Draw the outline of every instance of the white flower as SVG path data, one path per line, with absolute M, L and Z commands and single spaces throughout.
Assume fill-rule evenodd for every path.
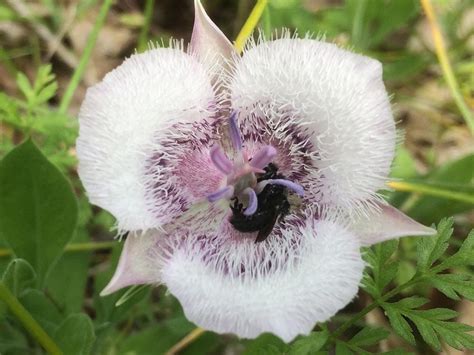
M 249 42 L 242 56 L 236 55 L 231 44 L 209 18 L 196 0 L 196 19 L 191 43 L 186 51 L 181 42 L 134 55 L 88 91 L 79 115 L 80 135 L 77 144 L 79 172 L 91 202 L 111 212 L 117 219 L 120 233 L 129 232 L 116 273 L 102 294 L 106 295 L 124 287 L 136 284 L 165 284 L 181 303 L 187 317 L 201 327 L 220 333 L 234 333 L 241 337 L 252 338 L 264 332 L 271 332 L 290 342 L 297 334 L 308 334 L 317 322 L 325 321 L 355 298 L 364 268 L 359 247 L 405 235 L 429 235 L 435 231 L 419 224 L 383 202 L 376 192 L 384 187 L 394 154 L 396 135 L 388 97 L 382 79 L 381 64 L 377 61 L 339 48 L 335 45 L 310 38 L 299 39 L 285 33 L 278 40 Z

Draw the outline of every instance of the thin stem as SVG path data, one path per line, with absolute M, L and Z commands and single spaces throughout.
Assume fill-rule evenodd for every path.
M 257 0 L 257 2 L 246 21 L 241 30 L 237 36 L 236 40 L 234 45 L 236 50 L 240 53 L 243 49 L 246 41 L 250 36 L 254 30 L 258 23 L 263 12 L 267 6 L 268 0 Z
M 387 183 L 388 186 L 396 191 L 411 192 L 429 195 L 446 199 L 458 201 L 466 203 L 474 204 L 474 196 L 455 191 L 445 189 L 437 187 L 419 183 L 404 182 L 396 181 L 392 181 Z
M 89 251 L 104 250 L 113 248 L 117 243 L 113 241 L 109 241 L 107 242 L 92 242 L 76 243 L 72 243 L 67 245 L 64 250 L 67 252 L 78 252 Z M 4 248 L 0 248 L 0 257 L 9 256 L 13 254 L 11 249 Z
M 421 4 L 428 19 L 431 29 L 434 41 L 437 56 L 443 72 L 444 77 L 446 81 L 457 106 L 473 134 L 474 134 L 474 115 L 473 113 L 466 103 L 461 92 L 448 57 L 442 34 L 432 4 L 430 0 L 420 0 Z
M 93 28 L 91 32 L 88 37 L 87 42 L 82 55 L 80 59 L 79 63 L 63 96 L 59 108 L 59 113 L 65 114 L 69 106 L 77 87 L 81 81 L 90 58 L 98 36 L 100 30 L 104 24 L 106 17 L 111 6 L 114 0 L 104 0 L 98 16 Z
M 186 347 L 196 339 L 206 332 L 205 331 L 205 330 L 201 328 L 196 328 L 187 334 L 184 338 L 174 345 L 171 349 L 166 352 L 166 355 L 174 355 Z
M 5 284 L 0 280 L 0 299 L 8 306 L 11 311 L 23 325 L 27 330 L 49 354 L 62 354 L 62 352 L 58 346 L 36 321 L 11 292 Z
M 139 52 L 141 52 L 145 50 L 147 46 L 148 41 L 148 37 L 151 23 L 155 1 L 156 0 L 146 0 L 144 11 L 144 23 L 142 27 L 139 35 L 138 44 L 138 48 Z

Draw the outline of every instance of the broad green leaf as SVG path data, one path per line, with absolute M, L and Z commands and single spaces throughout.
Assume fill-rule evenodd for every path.
M 82 251 L 80 252 L 71 252 L 63 254 L 56 265 L 52 270 L 48 278 L 46 285 L 48 291 L 57 301 L 66 314 L 71 313 L 76 313 L 81 311 L 86 291 L 90 259 L 92 253 L 89 251 Z M 87 230 L 82 228 L 77 231 L 75 238 L 70 242 L 86 242 L 90 240 Z M 70 274 L 73 273 L 74 277 L 72 279 Z
M 61 349 L 66 355 L 85 355 L 90 354 L 95 337 L 93 325 L 89 317 L 85 314 L 80 313 L 78 314 L 71 314 L 61 323 L 54 334 L 54 338 Z
M 34 270 L 30 264 L 26 260 L 20 259 L 13 259 L 9 264 L 3 276 L 3 282 L 17 298 L 25 289 L 32 288 L 36 285 L 36 274 Z
M 0 235 L 9 245 L 13 250 L 16 256 L 27 260 L 34 268 L 38 276 L 39 285 L 43 286 L 48 273 L 61 255 L 65 246 L 72 237 L 76 226 L 78 211 L 76 199 L 69 183 L 56 167 L 45 158 L 31 140 L 27 140 L 9 153 L 0 163 Z
M 327 341 L 329 337 L 329 333 L 326 330 L 313 332 L 309 335 L 297 340 L 291 345 L 289 353 L 291 355 L 307 355 L 312 354 L 317 351 L 323 348 Z
M 453 190 L 458 190 L 472 196 L 474 189 L 474 155 L 468 155 L 468 156 L 447 164 L 437 169 L 424 178 L 425 183 L 451 185 Z M 411 207 L 408 214 L 416 220 L 428 225 L 439 221 L 443 218 L 451 216 L 474 208 L 473 204 L 449 200 L 449 202 L 444 198 L 428 196 L 426 195 L 419 198 Z
M 452 234 L 453 218 L 449 219 L 444 219 L 438 224 L 437 229 L 438 233 L 435 237 L 425 238 L 418 238 L 417 243 L 417 268 L 423 272 L 427 270 L 441 257 L 448 247 L 449 245 L 448 241 Z
M 23 305 L 31 314 L 36 321 L 41 325 L 48 334 L 53 334 L 57 327 L 61 322 L 63 317 L 60 311 L 50 298 L 49 298 L 41 291 L 33 289 L 30 289 L 23 292 L 19 299 L 19 300 Z

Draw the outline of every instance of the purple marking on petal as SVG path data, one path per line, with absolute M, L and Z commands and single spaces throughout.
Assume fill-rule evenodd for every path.
M 233 193 L 233 187 L 231 186 L 227 186 L 225 187 L 220 189 L 208 195 L 207 198 L 209 202 L 214 202 L 218 200 L 223 198 L 230 197 Z
M 302 186 L 291 181 L 284 179 L 268 179 L 270 180 L 266 180 L 262 181 L 265 182 L 269 184 L 274 184 L 284 186 L 294 191 L 294 192 L 300 196 L 304 196 L 304 190 Z
M 253 167 L 261 169 L 265 168 L 273 159 L 276 156 L 277 152 L 276 148 L 270 145 L 267 145 L 260 149 L 252 158 L 249 164 Z
M 216 145 L 214 145 L 210 150 L 210 157 L 214 165 L 223 173 L 227 175 L 231 173 L 232 172 L 233 164 L 227 157 L 220 146 Z
M 233 112 L 230 117 L 229 120 L 229 124 L 230 136 L 232 143 L 233 146 L 235 150 L 240 151 L 242 148 L 242 139 L 240 131 L 236 117 L 237 113 Z
M 255 192 L 252 188 L 248 187 L 242 191 L 249 197 L 248 205 L 243 214 L 247 216 L 253 215 L 256 211 L 258 206 L 258 201 L 257 196 Z

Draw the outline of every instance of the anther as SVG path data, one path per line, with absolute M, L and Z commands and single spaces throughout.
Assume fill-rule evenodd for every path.
M 233 194 L 234 190 L 233 186 L 227 185 L 229 186 L 227 186 L 216 191 L 215 192 L 208 195 L 207 198 L 209 202 L 214 202 L 221 199 L 226 198 L 230 198 Z
M 214 165 L 223 173 L 227 175 L 231 173 L 232 172 L 233 164 L 227 157 L 220 146 L 218 145 L 214 145 L 210 150 L 210 157 Z
M 252 158 L 250 162 L 250 166 L 260 169 L 262 169 L 272 162 L 273 158 L 277 155 L 277 151 L 273 146 L 269 145 L 262 147 Z
M 260 182 L 257 187 L 258 192 L 259 191 L 263 191 L 264 187 L 268 184 L 272 184 L 279 185 L 283 186 L 291 190 L 297 194 L 297 195 L 302 196 L 304 195 L 304 190 L 302 186 L 291 181 L 284 179 L 269 179 Z
M 257 196 L 255 192 L 252 188 L 248 187 L 242 191 L 242 192 L 248 196 L 248 203 L 247 207 L 243 213 L 244 215 L 248 216 L 252 215 L 256 212 L 258 205 L 258 201 Z

